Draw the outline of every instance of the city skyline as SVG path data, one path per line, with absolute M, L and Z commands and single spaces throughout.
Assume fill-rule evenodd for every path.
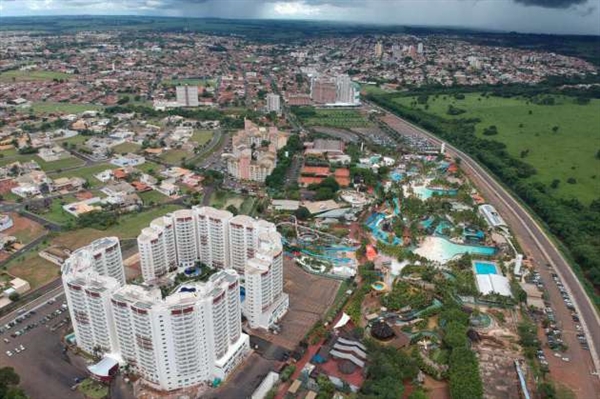
M 514 31 L 527 33 L 574 34 L 600 35 L 599 12 L 599 2 L 595 0 L 554 0 L 550 1 L 532 0 L 483 1 L 467 0 L 432 1 L 421 2 L 410 0 L 352 0 L 348 1 L 334 0 L 296 0 L 288 1 L 254 0 L 133 0 L 104 2 L 96 0 L 30 0 L 22 2 L 11 0 L 0 0 L 0 15 L 5 17 L 14 16 L 59 15 L 125 15 L 216 18 L 339 21 L 358 23 L 482 29 L 487 30 Z

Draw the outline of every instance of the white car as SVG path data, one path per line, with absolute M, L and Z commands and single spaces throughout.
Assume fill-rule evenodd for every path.
M 10 357 L 13 355 L 11 351 L 6 351 L 7 356 Z
M 21 352 L 21 351 L 17 346 L 14 350 L 17 354 Z
M 566 362 L 569 362 L 571 360 L 567 357 L 563 357 L 562 360 Z
M 22 343 L 19 347 L 20 350 L 23 351 L 26 349 L 24 345 Z

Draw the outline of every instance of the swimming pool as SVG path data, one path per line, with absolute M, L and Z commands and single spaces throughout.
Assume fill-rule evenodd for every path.
M 496 264 L 492 262 L 477 261 L 473 261 L 474 269 L 475 267 L 476 274 L 484 275 L 491 274 L 498 274 Z
M 403 174 L 395 171 L 391 173 L 390 176 L 393 181 L 397 182 L 403 179 Z
M 413 190 L 417 197 L 425 201 L 435 195 L 440 196 L 445 195 L 449 196 L 453 196 L 457 195 L 458 191 L 459 190 L 453 189 L 429 188 L 422 186 L 417 186 L 413 188 Z
M 472 255 L 487 256 L 493 256 L 496 252 L 496 248 L 492 247 L 460 244 L 453 242 L 444 237 L 438 236 L 427 236 L 418 248 L 414 249 L 415 253 L 433 261 L 439 262 L 444 264 L 454 258 L 462 255 L 468 253 Z

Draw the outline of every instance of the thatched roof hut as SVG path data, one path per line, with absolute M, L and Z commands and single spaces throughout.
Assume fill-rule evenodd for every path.
M 395 333 L 392 328 L 387 322 L 381 320 L 373 324 L 371 328 L 371 335 L 375 338 L 379 340 L 386 341 L 391 339 L 395 337 Z

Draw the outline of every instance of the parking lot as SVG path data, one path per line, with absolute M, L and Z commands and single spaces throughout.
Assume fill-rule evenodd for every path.
M 63 303 L 65 294 L 60 294 L 53 299 L 47 300 L 30 309 L 34 310 L 21 311 L 17 316 L 11 315 L 0 320 L 0 335 L 2 350 L 0 354 L 0 366 L 12 366 L 21 377 L 21 386 L 31 398 L 81 398 L 80 394 L 71 390 L 76 378 L 83 378 L 87 376 L 83 359 L 65 352 L 61 340 L 68 330 L 70 325 L 68 311 Z

